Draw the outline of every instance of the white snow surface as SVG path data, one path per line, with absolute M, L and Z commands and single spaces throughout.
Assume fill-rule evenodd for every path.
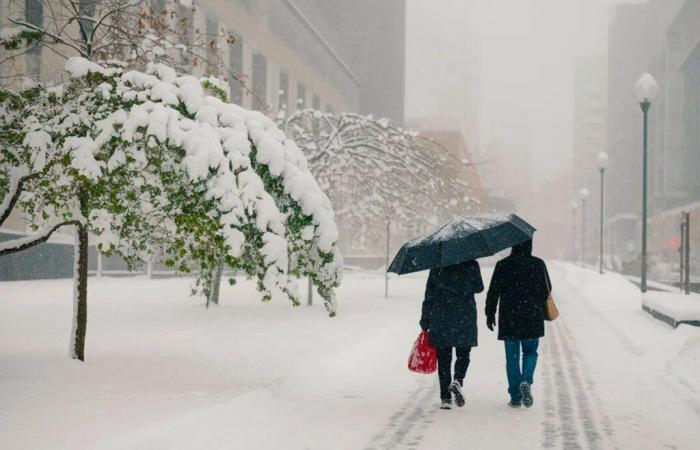
M 473 349 L 464 389 L 467 406 L 449 411 L 438 410 L 437 376 L 410 373 L 406 368 L 409 351 L 419 331 L 418 322 L 425 280 L 421 275 L 392 278 L 389 300 L 383 298 L 384 278 L 378 274 L 348 274 L 338 292 L 341 308 L 337 317 L 329 319 L 322 306 L 293 308 L 281 297 L 260 304 L 253 282 L 242 280 L 234 287 L 222 285 L 222 306 L 205 310 L 202 301 L 186 295 L 190 279 L 90 278 L 86 363 L 66 359 L 65 346 L 71 322 L 71 280 L 0 282 L 0 441 L 3 449 L 323 449 L 449 449 L 617 448 L 621 449 L 696 448 L 700 433 L 700 329 L 683 325 L 674 330 L 641 310 L 639 290 L 618 275 L 603 275 L 569 264 L 549 264 L 561 318 L 546 325 L 533 390 L 535 404 L 529 411 L 508 408 L 502 343 L 483 324 L 484 293 L 478 295 L 479 346 Z M 486 283 L 491 269 L 484 268 Z

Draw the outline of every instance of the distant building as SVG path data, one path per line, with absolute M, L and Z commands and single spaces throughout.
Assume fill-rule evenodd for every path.
M 600 210 L 597 206 L 600 190 L 600 179 L 597 156 L 601 152 L 606 151 L 607 89 L 607 62 L 604 56 L 595 55 L 577 58 L 574 65 L 574 107 L 573 152 L 570 187 L 573 194 L 570 198 L 577 199 L 579 190 L 586 187 L 591 195 L 589 203 L 592 207 L 586 208 L 586 221 L 590 224 L 586 229 L 586 255 L 593 256 L 598 254 L 598 225 Z M 583 243 L 574 242 L 573 251 Z M 569 205 L 564 204 L 563 213 Z M 579 214 L 583 214 L 582 209 Z
M 523 132 L 518 142 L 511 140 L 509 136 L 494 139 L 487 144 L 484 155 L 480 156 L 479 162 L 484 183 L 492 194 L 509 199 L 517 204 L 529 195 L 534 186 L 533 177 L 533 166 L 536 162 L 533 158 L 530 136 L 527 132 Z
M 566 171 L 552 180 L 544 182 L 530 189 L 527 194 L 520 197 L 517 203 L 517 212 L 537 229 L 534 239 L 535 252 L 541 257 L 556 259 L 570 259 L 574 256 L 579 255 L 581 243 L 580 230 L 573 236 L 573 227 L 580 228 L 580 207 L 576 212 L 576 224 L 572 225 L 571 204 L 571 192 L 561 187 L 567 185 L 572 175 Z M 590 223 L 588 228 L 593 228 L 594 224 Z
M 444 124 L 440 125 L 429 121 L 426 122 L 418 119 L 408 119 L 407 127 L 425 137 L 433 140 L 450 152 L 452 161 L 449 165 L 455 178 L 467 182 L 471 190 L 471 196 L 479 202 L 472 212 L 479 211 L 506 211 L 513 212 L 512 202 L 501 198 L 492 198 L 483 181 L 482 174 L 483 168 L 479 161 L 474 160 L 471 148 L 467 145 L 467 139 L 459 128 L 450 128 Z
M 574 109 L 573 176 L 573 189 L 587 188 L 595 192 L 598 184 L 597 157 L 599 153 L 606 150 L 607 88 L 606 84 L 607 76 L 607 67 L 605 57 L 601 56 L 589 56 L 576 59 L 574 69 Z

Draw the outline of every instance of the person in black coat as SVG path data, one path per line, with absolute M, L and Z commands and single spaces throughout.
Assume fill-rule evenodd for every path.
M 532 241 L 530 240 L 512 247 L 511 255 L 499 261 L 495 267 L 487 295 L 485 312 L 487 319 L 487 326 L 491 331 L 496 324 L 496 313 L 498 309 L 498 339 L 504 341 L 506 357 L 506 368 L 511 399 L 510 406 L 517 407 L 523 406 L 530 407 L 533 403 L 531 388 L 538 355 L 537 350 L 540 337 L 544 337 L 545 304 L 551 288 L 551 282 L 544 261 L 532 255 Z
M 423 330 L 428 330 L 430 342 L 437 350 L 441 405 L 442 409 L 450 409 L 454 393 L 456 405 L 461 406 L 465 404 L 461 389 L 470 361 L 470 349 L 478 343 L 477 334 L 475 294 L 484 290 L 479 264 L 473 260 L 443 268 L 431 270 L 428 279 L 422 309 L 420 325 Z M 452 376 L 452 362 L 453 348 L 455 348 L 457 357 L 454 370 L 454 380 Z

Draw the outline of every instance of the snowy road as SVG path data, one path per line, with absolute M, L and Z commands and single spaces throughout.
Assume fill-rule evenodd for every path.
M 547 326 L 534 386 L 535 404 L 529 411 L 508 408 L 502 344 L 483 324 L 483 295 L 479 295 L 479 347 L 475 348 L 465 384 L 466 407 L 449 411 L 438 410 L 437 376 L 412 374 L 405 369 L 407 354 L 415 337 L 424 280 L 418 276 L 392 280 L 392 298 L 384 300 L 382 277 L 349 275 L 339 293 L 341 308 L 339 317 L 327 320 L 321 307 L 292 309 L 283 299 L 259 305 L 248 282 L 223 291 L 223 307 L 205 312 L 199 301 L 187 298 L 187 280 L 91 279 L 87 364 L 80 365 L 65 358 L 70 310 L 70 281 L 0 283 L 0 437 L 3 449 L 260 449 L 440 449 L 445 448 L 692 449 L 700 439 L 700 329 L 682 326 L 675 330 L 640 311 L 638 291 L 621 278 L 554 263 L 551 269 L 561 319 Z

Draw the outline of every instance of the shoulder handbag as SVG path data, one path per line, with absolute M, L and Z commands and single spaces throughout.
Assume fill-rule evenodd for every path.
M 545 279 L 545 283 L 547 286 L 548 292 L 548 296 L 546 300 L 545 307 L 545 320 L 549 321 L 553 321 L 558 318 L 559 312 L 552 295 L 552 291 L 547 280 L 546 272 L 543 273 Z

